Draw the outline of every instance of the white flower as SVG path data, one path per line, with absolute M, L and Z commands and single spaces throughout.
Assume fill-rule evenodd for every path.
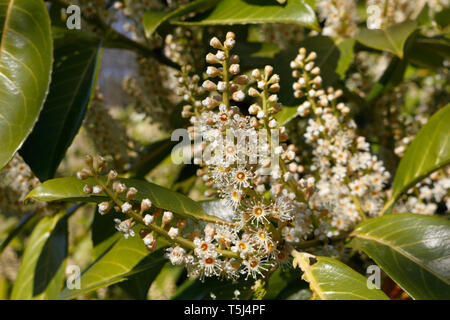
M 177 236 L 178 238 L 179 233 L 179 229 L 177 228 L 171 227 L 168 233 L 169 237 L 172 239 L 176 238 Z
M 143 220 L 145 224 L 146 225 L 147 225 L 151 224 L 154 220 L 154 219 L 153 215 L 147 214 L 146 214 L 143 219 Z

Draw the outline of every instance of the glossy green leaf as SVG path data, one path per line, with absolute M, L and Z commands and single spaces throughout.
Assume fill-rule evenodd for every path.
M 171 211 L 180 215 L 189 217 L 195 220 L 199 217 L 207 217 L 200 204 L 181 194 L 155 184 L 143 180 L 127 179 L 118 179 L 129 187 L 135 187 L 138 191 L 135 201 L 140 201 L 145 198 L 149 198 L 156 207 Z M 74 201 L 97 202 L 105 201 L 107 195 L 103 194 L 93 196 L 83 192 L 83 187 L 87 184 L 95 185 L 97 183 L 92 178 L 82 181 L 74 177 L 67 177 L 63 178 L 58 178 L 46 181 L 31 191 L 27 197 L 40 201 Z
M 354 48 L 355 40 L 351 38 L 350 38 L 343 40 L 336 44 L 337 47 L 340 52 L 340 55 L 336 69 L 336 73 L 343 79 L 345 78 L 345 75 L 348 69 L 353 61 L 354 55 Z
M 68 250 L 68 237 L 67 214 L 63 212 L 51 217 L 44 217 L 34 229 L 28 241 L 22 260 L 18 275 L 13 288 L 11 299 L 15 300 L 30 299 L 57 299 L 62 288 L 65 275 L 65 262 Z
M 159 26 L 166 22 L 170 20 L 190 13 L 196 11 L 200 9 L 204 11 L 215 5 L 219 0 L 196 0 L 189 3 L 188 4 L 170 12 L 153 11 L 149 11 L 144 13 L 142 22 L 146 33 L 146 37 L 151 38 L 153 34 Z
M 396 282 L 412 297 L 416 299 L 450 299 L 450 221 L 441 218 L 416 214 L 392 214 L 366 221 L 357 226 L 351 235 L 354 237 L 350 244 L 351 247 L 362 250 L 366 253 Z
M 403 193 L 434 171 L 439 169 L 450 163 L 450 104 L 444 107 L 435 113 L 421 129 L 407 149 L 398 166 L 393 183 L 393 192 L 391 197 L 381 212 L 383 213 L 387 212 L 400 196 Z
M 81 125 L 93 92 L 95 91 L 96 77 L 100 64 L 101 49 L 99 40 L 87 34 L 76 32 L 75 34 L 69 33 L 64 37 L 55 41 L 54 59 L 50 90 L 38 120 L 32 132 L 19 152 L 40 180 L 44 181 L 53 177 L 68 148 L 71 144 Z
M 192 21 L 186 21 L 176 22 L 177 24 L 188 25 L 222 25 L 245 24 L 268 23 L 275 23 L 298 24 L 319 31 L 319 27 L 314 10 L 303 0 L 289 0 L 286 5 L 282 6 L 273 2 L 272 0 L 222 0 L 217 5 L 207 16 L 200 20 Z
M 281 111 L 277 113 L 274 117 L 277 121 L 279 126 L 283 126 L 284 125 L 293 119 L 298 115 L 297 111 L 298 107 L 296 106 L 283 106 Z
M 325 300 L 385 300 L 389 298 L 378 288 L 369 289 L 368 282 L 366 278 L 338 260 L 326 257 L 313 256 L 307 253 L 296 253 L 294 259 L 294 266 L 299 266 L 303 272 L 302 278 L 309 283 L 316 299 Z M 312 264 L 311 260 L 316 260 Z
M 47 92 L 51 74 L 52 60 L 52 42 L 49 16 L 44 1 L 36 0 L 0 0 L 0 32 L 1 36 L 0 55 L 0 169 L 4 167 L 20 147 L 31 131 L 41 111 Z
M 126 240 L 121 234 L 116 233 L 114 242 L 89 266 L 82 273 L 80 280 L 80 289 L 73 289 L 65 288 L 60 295 L 59 299 L 72 299 L 78 296 L 103 287 L 106 287 L 119 282 L 124 281 L 133 276 L 145 271 L 151 270 L 155 277 L 164 264 L 168 260 L 164 257 L 165 249 L 161 247 L 166 244 L 160 240 L 158 249 L 153 253 L 149 253 L 138 234 Z
M 356 40 L 368 47 L 384 51 L 388 51 L 396 55 L 400 58 L 403 58 L 403 50 L 407 39 L 416 29 L 418 25 L 418 21 L 412 21 L 408 20 L 402 23 L 393 25 L 384 29 L 361 29 L 357 35 Z

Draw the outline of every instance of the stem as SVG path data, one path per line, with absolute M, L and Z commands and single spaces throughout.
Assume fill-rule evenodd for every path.
M 124 213 L 135 221 L 148 228 L 167 239 L 169 242 L 178 244 L 185 248 L 193 250 L 198 247 L 194 243 L 182 237 L 171 238 L 166 230 L 156 225 L 152 224 L 146 225 L 144 221 L 142 216 L 131 210 L 130 212 Z M 94 178 L 97 182 L 103 189 L 108 196 L 120 207 L 125 203 L 114 193 L 108 187 L 100 178 L 97 174 L 94 174 Z M 239 254 L 228 250 L 217 250 L 218 253 L 227 258 L 235 258 L 239 259 Z M 93 168 L 90 169 L 94 172 Z M 217 223 L 217 221 L 214 222 Z

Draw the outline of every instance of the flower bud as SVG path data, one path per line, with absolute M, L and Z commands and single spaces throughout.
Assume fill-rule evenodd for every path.
M 151 246 L 155 240 L 152 233 L 148 233 L 144 238 L 143 241 L 146 246 Z
M 116 193 L 121 194 L 125 192 L 126 190 L 126 186 L 122 183 L 118 182 L 120 181 L 115 181 L 113 184 L 113 189 Z
M 111 170 L 108 174 L 108 179 L 109 181 L 113 181 L 116 180 L 116 179 L 118 175 L 117 171 L 113 170 Z
M 216 90 L 217 87 L 215 83 L 209 80 L 207 80 L 203 82 L 202 87 L 209 91 L 213 91 Z
M 245 98 L 245 93 L 242 91 L 241 90 L 234 92 L 232 95 L 232 99 L 235 101 L 240 102 L 244 100 Z
M 143 220 L 145 224 L 145 225 L 149 225 L 149 224 L 153 223 L 154 219 L 154 217 L 152 215 L 148 214 L 146 214 L 143 219 Z
M 136 197 L 138 190 L 136 188 L 132 187 L 130 187 L 127 192 L 126 196 L 128 200 L 133 199 Z
M 218 63 L 218 61 L 216 55 L 212 54 L 213 53 L 208 53 L 206 57 L 206 62 L 210 64 L 214 64 Z
M 233 38 L 229 38 L 227 39 L 226 39 L 224 43 L 224 47 L 229 50 L 231 50 L 234 46 L 236 42 Z
M 93 157 L 90 155 L 85 155 L 84 159 L 85 163 L 89 166 L 92 166 L 93 164 Z
M 146 211 L 150 209 L 152 205 L 152 203 L 148 198 L 141 200 L 141 209 L 142 211 Z
M 165 225 L 166 224 L 172 221 L 173 217 L 173 213 L 169 211 L 165 211 L 163 215 L 162 221 Z
M 206 72 L 208 76 L 213 78 L 215 77 L 219 74 L 219 70 L 215 67 L 212 66 L 208 66 Z
M 234 32 L 228 31 L 226 35 L 226 39 L 235 39 L 235 36 Z
M 99 194 L 103 192 L 103 188 L 101 186 L 97 185 L 93 187 L 92 193 L 97 194 Z
M 239 85 L 244 85 L 248 84 L 249 80 L 248 76 L 246 75 L 240 75 L 233 79 L 234 83 L 238 84 Z
M 132 205 L 130 203 L 126 202 L 124 203 L 123 203 L 121 207 L 121 211 L 124 213 L 127 213 L 131 211 L 132 209 Z
M 105 158 L 101 156 L 98 156 L 97 159 L 97 171 L 100 172 L 104 170 L 105 170 L 106 162 Z
M 254 97 L 258 97 L 260 95 L 259 91 L 252 87 L 248 90 L 248 92 L 249 96 Z
M 270 76 L 271 75 L 273 71 L 273 67 L 269 65 L 266 65 L 264 69 L 264 71 L 266 75 L 266 76 Z
M 106 214 L 110 211 L 111 207 L 111 204 L 108 202 L 102 202 L 98 204 L 98 210 L 101 215 L 105 215 Z
M 260 70 L 258 69 L 254 69 L 251 74 L 254 79 L 259 80 L 260 80 L 262 76 Z
M 169 237 L 172 239 L 173 239 L 177 237 L 179 233 L 179 229 L 177 228 L 171 227 L 168 233 Z
M 80 180 L 84 180 L 90 177 L 91 175 L 92 177 L 92 173 L 90 169 L 89 168 L 85 168 L 81 170 L 82 171 L 77 172 L 77 178 Z
M 231 66 L 230 64 L 229 71 L 230 73 L 234 75 L 238 74 L 240 72 L 240 68 L 239 64 L 232 64 Z
M 210 41 L 210 46 L 216 49 L 221 49 L 223 47 L 221 42 L 220 41 L 217 37 L 213 37 Z
M 91 194 L 93 191 L 93 186 L 91 185 L 85 185 L 83 188 L 83 192 L 87 194 Z

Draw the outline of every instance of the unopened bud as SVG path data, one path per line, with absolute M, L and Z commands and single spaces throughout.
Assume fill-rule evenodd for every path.
M 173 217 L 173 213 L 169 211 L 165 211 L 163 215 L 162 222 L 165 224 L 170 223 L 168 222 L 172 221 Z
M 141 209 L 142 211 L 146 211 L 150 209 L 152 205 L 152 203 L 148 198 L 141 200 Z
M 222 48 L 222 44 L 218 38 L 217 37 L 213 37 L 210 41 L 210 46 L 216 49 L 220 49 Z
M 126 195 L 127 199 L 134 199 L 136 197 L 137 193 L 138 192 L 136 188 L 132 187 L 131 186 L 128 190 L 127 194 Z
M 110 211 L 111 207 L 111 204 L 108 202 L 102 202 L 98 204 L 98 210 L 101 215 L 105 215 L 106 214 Z

